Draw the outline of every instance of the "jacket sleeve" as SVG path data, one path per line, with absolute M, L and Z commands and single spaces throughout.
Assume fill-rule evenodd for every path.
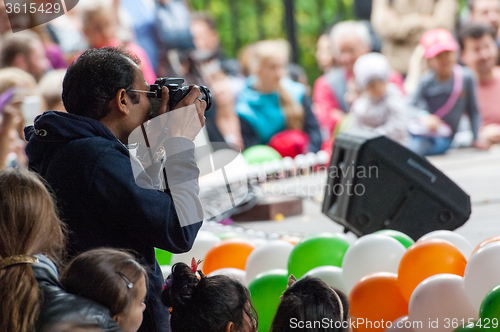
M 202 218 L 201 205 L 198 198 L 198 177 L 199 171 L 194 160 L 194 144 L 189 141 L 191 148 L 186 150 L 186 142 L 170 142 L 166 148 L 175 148 L 168 153 L 165 165 L 168 181 L 174 198 L 165 192 L 160 190 L 141 188 L 136 182 L 133 175 L 129 155 L 125 149 L 111 148 L 101 155 L 96 164 L 92 180 L 86 196 L 91 200 L 90 205 L 95 211 L 99 211 L 102 219 L 109 220 L 111 230 L 128 238 L 138 243 L 143 243 L 175 253 L 180 253 L 190 250 L 201 224 Z M 194 215 L 199 218 L 195 222 L 188 218 Z M 139 178 L 148 176 L 143 173 Z M 187 215 L 188 219 L 182 220 Z
M 317 121 L 315 116 L 312 111 L 311 106 L 311 101 L 308 96 L 304 96 L 302 104 L 305 113 L 304 118 L 304 126 L 303 130 L 309 137 L 310 142 L 309 145 L 309 152 L 314 152 L 314 153 L 318 152 L 321 148 L 322 142 L 322 138 L 320 129 Z

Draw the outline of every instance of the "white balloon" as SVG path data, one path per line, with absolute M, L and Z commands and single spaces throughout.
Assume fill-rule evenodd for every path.
M 334 234 L 344 239 L 349 245 L 350 245 L 354 244 L 358 239 L 358 237 L 352 233 L 351 232 L 347 233 L 342 233 L 338 232 Z
M 193 256 L 197 260 L 203 260 L 211 247 L 221 240 L 217 236 L 210 232 L 204 231 L 199 231 L 198 234 L 190 251 L 180 254 L 173 254 L 171 260 L 171 265 L 180 262 L 184 262 L 190 266 Z M 202 262 L 198 268 L 201 269 L 203 265 Z
M 247 279 L 249 283 L 261 272 L 272 269 L 283 269 L 287 270 L 288 266 L 288 258 L 294 247 L 291 243 L 280 240 L 274 240 L 263 244 L 254 249 L 250 254 L 247 260 L 245 269 L 247 274 Z
M 458 249 L 462 253 L 464 257 L 468 260 L 474 249 L 470 243 L 466 238 L 459 234 L 448 230 L 438 230 L 426 234 L 420 238 L 417 242 L 429 239 L 436 238 L 446 240 L 448 241 Z
M 320 279 L 324 282 L 329 286 L 337 289 L 343 292 L 348 296 L 343 280 L 342 272 L 342 268 L 335 266 L 319 266 L 307 272 L 304 276 L 315 277 Z
M 430 332 L 441 331 L 454 331 L 458 326 L 453 324 L 454 321 L 461 325 L 462 321 L 465 322 L 478 319 L 478 312 L 472 306 L 468 299 L 465 289 L 463 278 L 454 274 L 438 274 L 430 277 L 421 282 L 415 289 L 411 296 L 409 304 L 409 320 L 416 322 L 423 322 L 422 326 L 413 329 L 416 331 L 426 331 Z M 437 322 L 437 325 L 433 325 L 429 326 L 429 322 Z
M 362 237 L 347 249 L 342 262 L 343 278 L 347 292 L 350 292 L 356 283 L 363 277 L 368 274 L 376 272 L 385 272 L 398 273 L 398 267 L 401 259 L 406 251 L 406 249 L 400 242 L 393 238 L 388 236 L 376 234 L 370 234 Z
M 496 241 L 485 245 L 472 254 L 466 266 L 464 276 L 465 289 L 468 297 L 473 307 L 478 311 L 484 298 L 491 289 L 500 284 L 500 242 Z
M 390 332 L 405 331 L 412 332 L 416 331 L 411 327 L 416 326 L 415 324 L 410 321 L 408 316 L 402 316 L 397 319 L 391 323 L 391 327 L 386 328 L 383 332 Z
M 160 268 L 162 272 L 163 278 L 166 279 L 171 273 L 171 265 L 164 265 L 160 266 Z
M 234 268 L 224 268 L 213 271 L 207 276 L 209 277 L 217 275 L 223 275 L 240 282 L 244 285 L 246 286 L 246 272 L 242 270 Z

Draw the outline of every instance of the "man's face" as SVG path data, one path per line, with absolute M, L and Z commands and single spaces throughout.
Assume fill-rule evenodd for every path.
M 51 68 L 51 64 L 46 55 L 44 47 L 40 40 L 35 40 L 31 46 L 31 51 L 28 57 L 27 62 L 27 71 L 32 75 L 33 75 L 36 80 L 39 81 L 45 73 Z
M 498 56 L 498 49 L 495 40 L 488 34 L 484 34 L 480 39 L 470 38 L 464 39 L 464 48 L 462 54 L 462 60 L 466 65 L 474 70 L 480 75 L 489 74 L 495 66 Z
M 497 0 L 476 0 L 474 3 L 473 9 L 471 13 L 471 21 L 474 22 L 487 24 L 491 26 L 497 34 L 499 29 L 500 23 L 500 2 Z
M 361 56 L 369 52 L 369 47 L 363 43 L 363 41 L 358 37 L 354 35 L 349 36 L 341 36 L 337 41 L 337 46 L 339 54 L 338 59 L 342 67 L 343 67 L 350 73 L 352 73 L 355 61 Z
M 138 97 L 139 102 L 135 104 L 133 102 L 130 104 L 131 126 L 132 126 L 131 131 L 149 120 L 150 101 L 145 92 L 134 92 Z M 135 74 L 135 81 L 132 89 L 135 90 L 149 91 L 150 87 L 146 81 L 142 72 L 140 68 L 134 63 L 130 60 L 134 64 Z

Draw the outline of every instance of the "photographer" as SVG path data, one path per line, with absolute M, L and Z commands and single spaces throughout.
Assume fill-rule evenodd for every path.
M 115 48 L 103 48 L 86 51 L 69 67 L 63 83 L 63 103 L 68 113 L 48 112 L 37 118 L 34 125 L 24 129 L 29 142 L 27 148 L 30 167 L 39 172 L 53 188 L 63 220 L 68 224 L 70 235 L 68 251 L 71 256 L 90 249 L 103 246 L 130 249 L 138 254 L 142 263 L 150 267 L 149 284 L 143 323 L 139 331 L 169 331 L 169 314 L 161 304 L 160 295 L 163 280 L 161 271 L 155 258 L 154 247 L 177 253 L 189 251 L 201 225 L 203 214 L 198 197 L 198 169 L 194 160 L 194 139 L 204 124 L 203 114 L 207 103 L 202 100 L 200 90 L 195 87 L 178 103 L 175 110 L 167 113 L 169 95 L 167 87 L 162 88 L 162 97 L 159 111 L 160 117 L 170 115 L 162 132 L 163 139 L 159 143 L 162 147 L 169 191 L 153 190 L 156 181 L 143 172 L 134 178 L 133 166 L 141 165 L 130 154 L 127 148 L 130 134 L 150 118 L 149 88 L 135 58 Z

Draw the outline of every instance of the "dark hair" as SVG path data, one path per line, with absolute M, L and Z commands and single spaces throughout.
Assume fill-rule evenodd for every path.
M 166 306 L 171 308 L 171 326 L 172 332 L 224 332 L 228 323 L 233 322 L 237 330 L 241 329 L 244 323 L 244 312 L 254 325 L 255 331 L 257 330 L 257 315 L 250 302 L 249 291 L 238 281 L 222 275 L 207 277 L 199 270 L 200 280 L 185 263 L 176 263 L 172 268 L 172 273 L 167 279 L 165 287 L 162 293 L 162 301 Z
M 65 240 L 65 227 L 62 221 L 58 218 L 53 198 L 42 180 L 37 174 L 22 168 L 8 168 L 0 172 L 0 261 L 10 256 L 44 254 L 57 264 L 64 254 Z M 8 266 L 0 269 L 0 331 L 30 332 L 35 330 L 35 323 L 39 314 L 40 305 L 39 288 L 31 264 L 24 263 Z
M 135 285 L 143 275 L 147 281 L 147 274 L 145 268 L 136 261 L 135 257 L 126 252 L 115 249 L 105 248 L 100 248 L 85 252 L 75 257 L 66 267 L 63 271 L 60 278 L 61 283 L 67 292 L 85 297 L 95 301 L 101 304 L 109 309 L 112 316 L 122 313 L 127 309 L 128 305 L 132 302 L 138 291 L 137 287 L 128 287 L 129 282 Z
M 459 33 L 459 41 L 461 49 L 464 50 L 465 40 L 469 38 L 476 39 L 480 39 L 485 35 L 489 35 L 495 40 L 496 38 L 495 33 L 492 28 L 488 25 L 483 23 L 469 23 L 462 27 Z
M 134 56 L 121 49 L 108 47 L 97 49 L 91 49 L 86 51 L 81 55 L 69 66 L 63 82 L 63 87 L 62 98 L 64 106 L 68 113 L 74 114 L 87 117 L 98 120 L 103 118 L 110 112 L 109 103 L 116 95 L 120 89 L 132 89 L 135 79 L 135 70 L 132 62 L 139 64 L 139 60 Z M 139 97 L 137 94 L 127 91 L 131 97 L 133 103 L 139 103 Z
M 318 278 L 309 277 L 305 277 L 298 280 L 283 293 L 282 299 L 279 305 L 271 327 L 271 332 L 289 332 L 293 331 L 312 332 L 325 332 L 348 331 L 348 318 L 349 304 L 346 295 L 336 289 L 331 288 Z M 312 328 L 292 328 L 291 322 L 294 317 L 298 321 L 323 322 L 323 319 L 328 319 L 329 327 L 319 326 Z M 340 307 L 336 292 L 342 303 L 343 318 L 340 317 Z M 340 321 L 344 322 L 341 325 Z
M 1 45 L 0 52 L 0 68 L 11 67 L 15 58 L 19 54 L 21 54 L 27 58 L 28 58 L 32 51 L 33 40 L 40 40 L 39 36 L 31 30 L 27 30 L 19 32 L 10 34 L 6 36 Z
M 216 23 L 212 16 L 207 12 L 196 12 L 191 15 L 191 20 L 194 21 L 201 21 L 205 22 L 210 29 L 210 30 L 215 31 L 217 31 Z

